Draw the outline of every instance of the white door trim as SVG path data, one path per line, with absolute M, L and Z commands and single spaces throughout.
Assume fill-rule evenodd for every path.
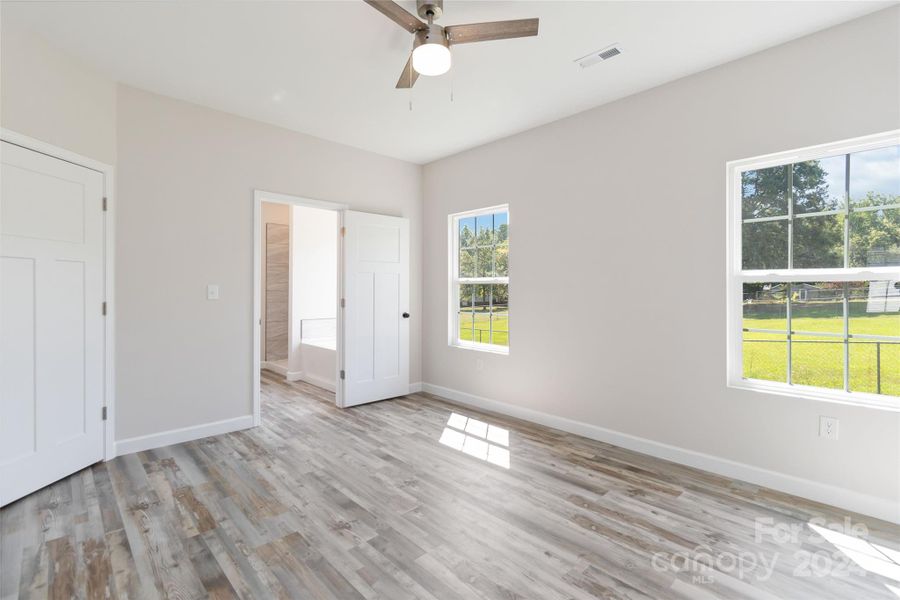
M 342 204 L 256 189 L 253 194 L 253 287 L 254 293 L 251 325 L 253 333 L 252 362 L 251 368 L 253 421 L 253 427 L 261 424 L 260 381 L 261 355 L 260 350 L 261 326 L 261 274 L 260 270 L 261 218 L 261 205 L 263 201 L 298 206 L 336 211 L 338 216 L 338 225 L 337 274 L 338 288 L 336 292 L 336 314 L 341 315 L 339 300 L 342 296 L 342 238 L 339 231 L 343 224 L 343 211 L 349 206 Z M 342 406 L 343 392 L 339 374 L 341 368 L 343 348 L 342 337 L 342 318 L 337 318 L 337 355 L 335 376 L 336 386 L 336 406 Z
M 106 318 L 104 323 L 104 405 L 107 411 L 107 420 L 103 423 L 104 433 L 104 460 L 110 460 L 116 457 L 115 432 L 115 305 L 114 299 L 115 281 L 114 259 L 115 255 L 115 205 L 114 167 L 101 162 L 53 145 L 4 128 L 0 128 L 0 140 L 55 158 L 99 172 L 103 175 L 103 186 L 107 209 L 104 215 L 104 300 L 106 304 Z

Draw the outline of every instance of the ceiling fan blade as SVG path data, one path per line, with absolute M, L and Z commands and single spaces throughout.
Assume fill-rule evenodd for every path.
M 411 54 L 396 85 L 396 89 L 404 89 L 413 87 L 419 75 L 412 67 L 412 56 Z
M 412 34 L 420 29 L 425 28 L 425 24 L 412 14 L 391 0 L 364 0 L 364 1 Z
M 450 44 L 458 44 L 534 36 L 538 35 L 539 18 L 525 19 L 471 24 L 455 25 L 444 27 Z

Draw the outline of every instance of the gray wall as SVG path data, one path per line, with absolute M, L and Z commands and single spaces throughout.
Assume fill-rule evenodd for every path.
M 900 502 L 900 417 L 895 413 L 726 388 L 725 161 L 900 128 L 899 10 L 894 8 L 497 142 L 425 166 L 425 382 L 506 403 L 861 493 L 882 500 L 881 507 Z M 511 268 L 510 301 L 511 349 L 509 357 L 447 347 L 447 214 L 506 202 L 510 205 Z M 816 437 L 820 413 L 841 419 L 839 442 Z M 691 294 L 665 292 L 690 288 Z
M 110 165 L 116 163 L 116 84 L 78 61 L 48 45 L 43 39 L 31 33 L 10 27 L 0 18 L 0 126 Z
M 347 204 L 356 210 L 408 217 L 411 221 L 411 293 L 413 314 L 421 315 L 421 167 L 125 86 L 118 87 L 117 324 L 117 438 L 122 439 L 251 414 L 252 305 L 252 201 L 254 188 Z M 415 319 L 411 328 L 411 380 L 420 380 L 420 319 Z M 206 283 L 219 283 L 221 299 L 213 302 L 205 299 Z
M 116 440 L 163 432 L 251 414 L 252 302 L 252 201 L 254 188 L 346 204 L 356 210 L 408 217 L 411 221 L 411 305 L 413 315 L 421 315 L 421 252 L 422 168 L 415 165 L 116 84 L 27 31 L 12 28 L 3 23 L 0 80 L 0 126 L 116 166 Z M 411 322 L 411 380 L 421 380 L 421 317 Z M 205 300 L 206 283 L 219 283 L 221 300 Z

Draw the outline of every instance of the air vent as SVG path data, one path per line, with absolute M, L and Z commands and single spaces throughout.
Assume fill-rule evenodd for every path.
M 621 54 L 622 50 L 617 44 L 613 44 L 580 58 L 575 61 L 580 67 L 585 68 L 604 61 L 609 60 Z
M 598 54 L 599 58 L 603 60 L 607 60 L 622 53 L 617 47 L 613 47 Z

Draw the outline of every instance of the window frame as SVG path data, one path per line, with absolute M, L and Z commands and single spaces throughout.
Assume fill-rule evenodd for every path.
M 510 346 L 464 340 L 459 338 L 459 286 L 467 284 L 478 285 L 498 284 L 506 285 L 509 290 L 509 273 L 504 277 L 459 277 L 459 244 L 458 223 L 462 219 L 487 215 L 502 212 L 507 213 L 507 223 L 511 231 L 511 222 L 509 204 L 503 204 L 484 208 L 449 214 L 448 219 L 448 319 L 448 345 L 452 347 L 493 353 L 503 355 L 509 355 Z M 511 245 L 511 235 L 507 235 L 507 243 Z
M 759 283 L 844 282 L 900 279 L 900 267 L 848 267 L 849 254 L 844 248 L 844 267 L 742 270 L 742 225 L 744 221 L 742 209 L 742 174 L 748 171 L 820 159 L 841 154 L 848 154 L 900 144 L 900 129 L 888 132 L 729 162 L 726 163 L 727 233 L 726 295 L 727 341 L 727 387 L 732 388 L 845 404 L 900 411 L 900 397 L 861 392 L 849 391 L 846 382 L 843 391 L 791 383 L 743 378 L 743 283 Z M 845 198 L 845 208 L 826 212 L 834 214 L 840 213 L 849 214 L 849 199 Z M 792 215 L 793 206 L 789 195 L 788 210 Z

